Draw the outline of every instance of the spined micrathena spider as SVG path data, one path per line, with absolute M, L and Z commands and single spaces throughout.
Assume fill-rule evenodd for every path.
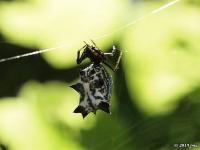
M 86 43 L 85 42 L 85 46 L 78 51 L 77 56 L 77 64 L 80 64 L 84 59 L 88 58 L 91 60 L 92 64 L 84 69 L 80 71 L 80 77 L 81 77 L 78 83 L 71 86 L 74 89 L 80 94 L 80 100 L 79 105 L 74 111 L 74 113 L 81 113 L 84 119 L 91 111 L 95 114 L 98 109 L 100 109 L 108 113 L 110 113 L 110 101 L 112 90 L 112 78 L 111 76 L 106 70 L 103 66 L 102 63 L 104 64 L 114 71 L 116 71 L 117 68 L 122 55 L 121 51 L 114 67 L 112 67 L 106 62 L 109 56 L 114 56 L 116 50 L 114 45 L 111 53 L 105 53 L 98 48 L 97 48 L 96 44 L 92 41 L 93 45 L 90 45 Z M 81 50 L 84 52 L 80 55 Z

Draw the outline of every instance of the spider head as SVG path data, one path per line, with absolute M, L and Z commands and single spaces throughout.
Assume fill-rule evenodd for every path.
M 89 58 L 91 62 L 93 62 L 95 64 L 100 64 L 105 58 L 104 54 L 96 45 L 92 40 L 93 44 L 90 45 L 85 42 L 85 46 L 81 49 L 78 51 L 77 60 L 77 64 L 80 64 L 84 59 Z M 82 54 L 81 52 L 82 49 Z

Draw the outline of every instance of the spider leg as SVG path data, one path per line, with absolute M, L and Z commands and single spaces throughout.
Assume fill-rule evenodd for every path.
M 118 68 L 118 66 L 120 62 L 122 56 L 122 52 L 121 50 L 118 58 L 114 67 L 114 70 L 115 72 Z
M 113 57 L 115 55 L 112 53 L 104 53 L 105 56 L 109 56 Z
M 83 56 L 84 55 L 80 56 L 81 49 L 82 51 L 87 45 L 84 46 L 80 49 L 77 51 L 77 59 L 76 60 L 77 64 L 80 64 L 83 60 Z
M 78 65 L 80 62 L 80 49 L 77 53 L 77 58 L 76 61 Z
M 97 46 L 95 42 L 91 39 L 91 41 L 93 45 L 92 44 L 92 49 L 97 52 L 97 53 L 101 55 L 103 53 Z
M 116 51 L 116 48 L 113 44 L 113 47 L 112 52 L 108 53 L 104 53 L 104 55 L 113 57 L 115 55 Z
M 116 62 L 114 68 L 112 67 L 108 64 L 104 62 L 104 64 L 110 68 L 115 72 L 118 68 L 118 66 L 122 56 L 122 51 L 120 51 L 120 53 Z M 105 56 L 109 56 L 113 57 L 116 53 L 116 49 L 114 45 L 113 44 L 113 48 L 111 53 L 104 53 Z
M 96 47 L 97 47 L 96 43 L 91 39 L 92 44 Z
M 115 55 L 116 51 L 116 48 L 113 44 L 112 54 Z
M 122 51 L 120 51 L 120 53 L 114 67 L 113 71 L 115 72 L 118 68 L 118 66 L 122 56 Z M 111 54 L 110 52 L 110 56 L 114 56 L 116 53 L 116 48 L 113 44 L 113 48 Z
M 84 41 L 82 41 L 86 44 L 84 45 L 89 45 Z

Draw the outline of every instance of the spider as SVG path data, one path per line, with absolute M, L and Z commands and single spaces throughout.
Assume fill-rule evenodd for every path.
M 114 45 L 112 51 L 113 52 L 108 53 L 104 53 L 103 51 L 98 48 L 93 40 L 90 41 L 94 44 L 92 45 L 87 44 L 84 40 L 85 45 L 79 50 L 78 49 L 77 56 L 77 61 L 76 59 L 77 64 L 80 64 L 84 59 L 89 58 L 91 62 L 92 62 L 96 65 L 100 65 L 102 63 L 106 65 L 108 67 L 115 72 L 118 68 L 118 67 L 122 54 L 121 50 L 120 53 L 114 67 L 113 67 L 106 62 L 106 61 L 110 56 L 113 57 L 115 55 L 116 51 L 116 49 Z M 80 56 L 81 50 L 83 50 L 83 52 Z
M 91 111 L 95 114 L 98 109 L 100 109 L 108 113 L 110 113 L 110 101 L 112 90 L 112 79 L 111 75 L 107 72 L 103 65 L 101 65 L 102 63 L 109 67 L 109 68 L 115 72 L 118 67 L 122 54 L 121 50 L 120 53 L 116 62 L 115 66 L 113 67 L 106 62 L 108 58 L 108 57 L 113 56 L 112 57 L 116 54 L 116 49 L 114 45 L 111 53 L 105 53 L 98 48 L 95 43 L 91 40 L 93 44 L 91 45 L 90 45 L 85 42 L 84 41 L 85 45 L 77 52 L 77 64 L 80 64 L 84 59 L 88 58 L 91 60 L 92 64 L 84 69 L 80 70 L 80 78 L 79 82 L 71 86 L 70 86 L 80 94 L 80 99 L 78 107 L 74 110 L 74 113 L 81 113 L 84 119 Z M 82 54 L 80 54 L 82 49 L 83 50 Z

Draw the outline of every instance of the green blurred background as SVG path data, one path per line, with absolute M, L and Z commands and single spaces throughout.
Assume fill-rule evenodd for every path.
M 55 48 L 48 52 L 37 55 L 0 63 L 0 142 L 3 145 L 1 149 L 14 150 L 130 150 L 161 150 L 188 149 L 186 145 L 182 148 L 177 148 L 182 144 L 188 144 L 195 149 L 200 149 L 200 33 L 200 0 L 181 0 L 174 5 L 158 13 L 144 17 L 154 10 L 170 2 L 165 0 L 51 0 L 0 0 L 0 59 L 31 52 L 37 50 Z M 84 45 L 83 41 L 89 42 L 92 38 L 103 51 L 110 51 L 113 44 L 124 53 L 118 72 L 112 74 L 114 82 L 113 88 L 111 116 L 99 110 L 96 116 L 92 113 L 83 120 L 81 115 L 72 113 L 79 103 L 79 94 L 68 86 L 78 81 L 78 69 L 86 67 L 89 61 L 79 66 L 75 64 L 77 50 Z M 143 19 L 135 23 L 139 17 Z

